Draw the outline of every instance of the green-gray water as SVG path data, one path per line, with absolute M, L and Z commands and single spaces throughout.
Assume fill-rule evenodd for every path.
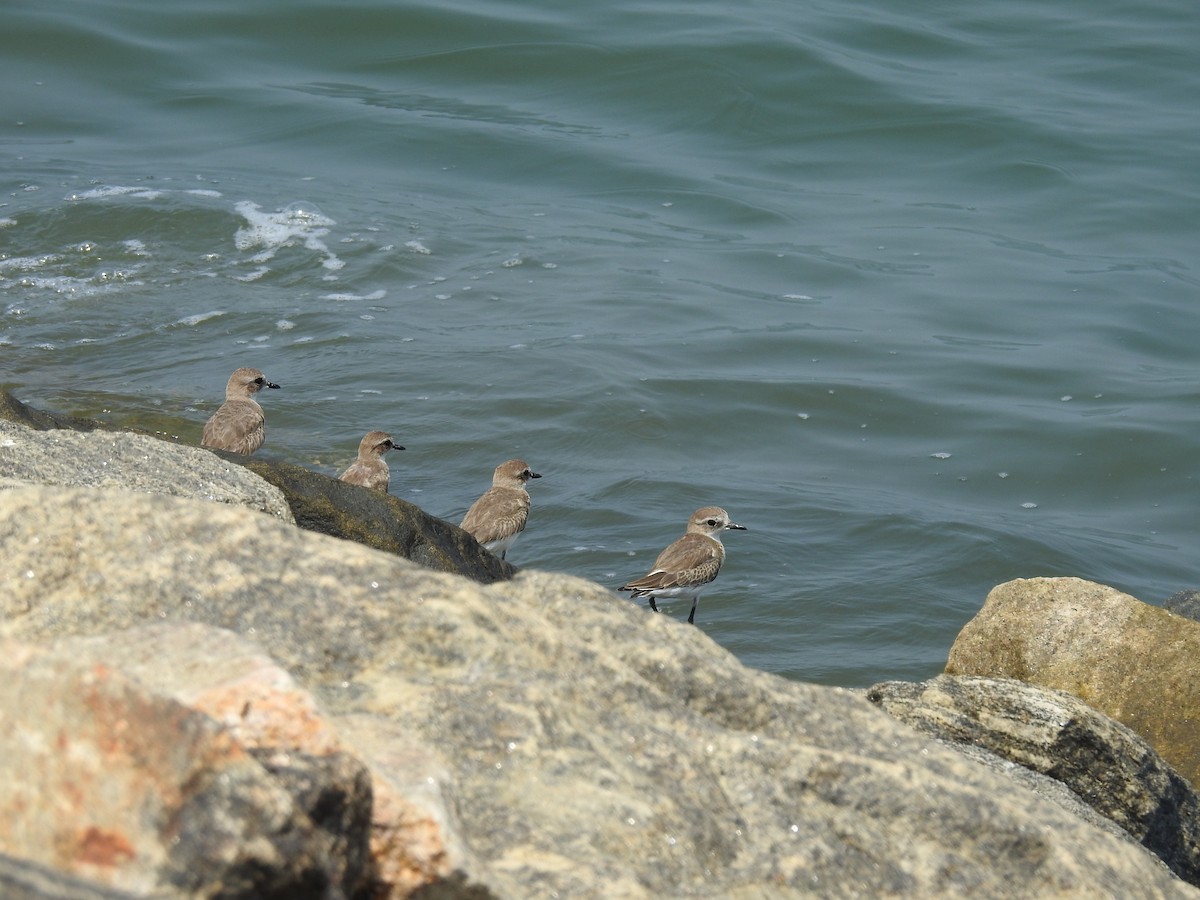
M 1015 577 L 1068 573 L 1108 583 L 1152 602 L 1200 581 L 1195 561 L 1198 451 L 1197 401 L 1200 18 L 1190 2 L 793 3 L 368 2 L 27 3 L 8 3 L 0 43 L 0 380 L 33 405 L 153 427 L 195 442 L 233 367 L 254 364 L 284 388 L 266 397 L 269 455 L 334 473 L 349 462 L 365 430 L 388 429 L 408 450 L 391 454 L 394 492 L 456 523 L 502 459 L 521 455 L 539 472 L 530 528 L 509 559 L 614 585 L 641 574 L 698 505 L 719 504 L 751 530 L 727 536 L 728 564 L 698 611 L 697 625 L 750 664 L 801 679 L 849 685 L 933 675 L 991 585 Z

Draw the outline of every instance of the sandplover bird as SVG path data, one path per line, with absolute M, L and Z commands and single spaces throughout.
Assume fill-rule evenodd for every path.
M 406 448 L 393 442 L 390 434 L 378 430 L 368 432 L 359 443 L 357 460 L 339 475 L 339 480 L 388 493 L 390 476 L 388 465 L 382 456 L 390 449 L 402 450 Z
M 261 407 L 252 396 L 264 388 L 278 389 L 279 385 L 268 381 L 259 369 L 243 367 L 234 371 L 227 382 L 226 400 L 207 422 L 204 428 L 201 443 L 203 447 L 222 450 L 249 456 L 262 446 L 265 438 L 265 416 Z
M 527 463 L 519 459 L 513 459 L 500 464 L 494 471 L 492 486 L 470 507 L 460 526 L 487 549 L 504 559 L 507 551 L 514 543 L 526 526 L 531 502 L 525 485 L 529 479 L 542 477 L 530 469 Z
M 727 530 L 746 530 L 745 526 L 733 523 L 724 509 L 717 507 L 704 507 L 693 513 L 687 525 L 685 534 L 660 553 L 649 573 L 620 587 L 619 591 L 631 591 L 633 598 L 647 597 L 651 610 L 659 612 L 654 599 L 661 597 L 692 597 L 692 605 L 687 621 L 693 623 L 700 593 L 717 577 L 725 557 L 725 549 L 719 537 L 720 533 Z

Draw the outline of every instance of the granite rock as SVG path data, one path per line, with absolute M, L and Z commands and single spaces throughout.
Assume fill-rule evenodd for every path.
M 0 419 L 0 488 L 36 484 L 70 487 L 117 487 L 132 491 L 190 497 L 212 502 L 241 504 L 289 522 L 295 521 L 282 492 L 242 467 L 203 449 L 173 444 L 151 436 L 116 431 L 37 430 Z
M 1071 695 L 1008 679 L 943 675 L 921 684 L 889 682 L 871 687 L 867 698 L 898 719 L 940 740 L 987 750 L 1007 760 L 1054 779 L 1164 861 L 1179 876 L 1193 885 L 1200 885 L 1200 800 L 1191 785 L 1168 765 L 1143 738 Z
M 397 861 L 391 876 L 379 860 L 380 812 L 372 812 L 374 877 L 389 896 L 522 897 L 552 895 L 579 897 L 1004 896 L 1200 897 L 1144 849 L 1096 827 L 893 719 L 854 692 L 797 683 L 745 668 L 700 631 L 639 609 L 610 590 L 569 576 L 526 571 L 489 585 L 419 567 L 397 556 L 302 530 L 245 508 L 114 490 L 35 487 L 0 492 L 0 546 L 9 564 L 0 571 L 0 635 L 41 646 L 69 639 L 115 642 L 114 634 L 154 623 L 199 622 L 255 643 L 320 706 L 317 741 L 364 761 L 379 784 L 426 818 L 400 823 L 444 850 L 429 857 L 440 863 L 417 888 Z M 187 731 L 194 715 L 222 726 L 212 742 L 242 746 L 234 692 L 207 715 L 172 698 L 160 729 Z M 304 806 L 247 753 L 284 809 Z M 191 703 L 221 694 L 188 689 Z M 50 802 L 26 807 L 52 817 Z
M 216 721 L 150 689 L 107 663 L 92 661 L 69 644 L 46 648 L 9 640 L 0 647 L 0 824 L 0 848 L 5 854 L 113 889 L 157 896 L 313 898 L 363 896 L 370 789 L 361 765 L 350 757 L 290 758 L 292 769 L 307 767 L 326 793 L 320 802 L 292 771 L 283 776 L 251 755 Z M 339 805 L 346 821 L 332 821 L 328 809 Z M 345 840 L 362 845 L 356 856 L 345 852 Z M 354 869 L 344 863 L 353 858 L 360 862 Z M 346 822 L 361 821 L 357 831 Z
M 1200 624 L 1105 586 L 1074 578 L 1037 578 L 1011 581 L 993 588 L 979 612 L 960 632 L 951 649 L 945 674 L 1011 678 L 1070 693 L 1134 731 L 1148 742 L 1178 773 L 1195 785 L 1200 783 Z
M 369 872 L 370 894 L 404 896 L 425 885 L 451 883 L 472 865 L 454 824 L 454 815 L 439 785 L 448 783 L 445 767 L 434 752 L 418 745 L 403 724 L 372 723 L 372 728 L 361 728 L 353 716 L 333 719 L 316 699 L 252 641 L 229 631 L 197 623 L 168 620 L 95 636 L 62 638 L 50 644 L 80 659 L 114 667 L 143 686 L 212 719 L 281 783 L 328 838 L 330 870 L 344 882 L 359 882 Z M 360 819 L 362 804 L 344 802 L 362 794 L 362 784 L 349 794 L 344 789 L 350 777 L 330 777 L 360 760 L 369 766 L 371 803 L 368 822 Z

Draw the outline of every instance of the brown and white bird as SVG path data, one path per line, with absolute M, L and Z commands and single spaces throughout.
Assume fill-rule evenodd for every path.
M 383 457 L 391 449 L 402 450 L 406 448 L 393 442 L 390 434 L 378 430 L 368 432 L 360 442 L 357 459 L 339 476 L 339 480 L 388 493 L 390 477 L 389 467 Z
M 500 464 L 494 471 L 492 486 L 470 507 L 460 526 L 487 549 L 504 559 L 508 550 L 525 529 L 530 508 L 530 499 L 526 486 L 529 479 L 542 477 L 532 471 L 527 463 L 519 459 L 513 459 Z
M 720 533 L 727 530 L 746 530 L 745 526 L 733 523 L 724 509 L 717 507 L 704 507 L 694 512 L 688 522 L 685 534 L 660 553 L 649 573 L 620 587 L 619 591 L 631 591 L 633 598 L 647 597 L 651 610 L 658 612 L 655 598 L 691 597 L 692 605 L 687 622 L 693 623 L 699 597 L 705 588 L 717 577 L 725 557 L 725 549 L 719 537 Z
M 255 394 L 264 388 L 278 389 L 279 385 L 268 381 L 259 369 L 244 367 L 234 371 L 227 382 L 226 400 L 207 422 L 203 430 L 201 446 L 249 456 L 261 447 L 265 439 L 265 415 L 260 405 L 253 399 Z

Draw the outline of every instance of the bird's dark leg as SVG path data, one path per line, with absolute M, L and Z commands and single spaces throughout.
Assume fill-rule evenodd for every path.
M 687 620 L 689 624 L 694 624 L 694 617 L 696 610 L 698 602 L 698 595 L 693 598 L 693 603 Z
M 656 605 L 654 596 L 650 595 L 648 598 L 649 606 L 651 610 L 657 613 L 659 612 L 657 605 Z

